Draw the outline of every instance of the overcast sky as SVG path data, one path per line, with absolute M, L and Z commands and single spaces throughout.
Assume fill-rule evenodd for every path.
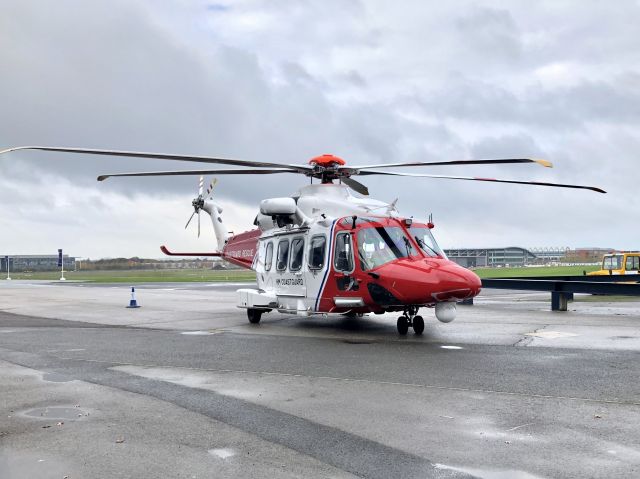
M 433 212 L 438 238 L 443 247 L 562 246 L 595 246 L 640 249 L 640 161 L 640 0 L 596 1 L 357 1 L 339 0 L 305 1 L 93 0 L 0 0 L 0 148 L 35 144 L 209 155 L 300 164 L 321 153 L 335 153 L 352 165 L 385 162 L 536 156 L 552 160 L 554 170 L 532 165 L 454 167 L 406 170 L 426 173 L 498 177 L 596 185 L 610 192 L 606 195 L 585 191 L 427 179 L 365 177 L 373 197 L 390 202 L 397 198 L 401 213 L 423 218 Z M 216 244 L 207 216 L 199 241 L 194 227 L 184 230 L 197 188 L 197 177 L 117 179 L 96 183 L 97 174 L 125 171 L 190 168 L 192 164 L 30 152 L 0 156 L 0 254 L 45 254 L 63 247 L 68 254 L 92 258 L 122 256 L 160 257 L 159 244 L 178 250 L 212 250 Z M 250 229 L 260 198 L 289 195 L 309 180 L 285 174 L 271 177 L 220 177 L 216 196 L 231 231 Z

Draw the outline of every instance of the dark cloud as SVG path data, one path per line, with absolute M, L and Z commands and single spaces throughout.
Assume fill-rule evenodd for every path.
M 470 2 L 449 6 L 439 3 L 409 2 L 401 9 L 389 5 L 341 0 L 326 2 L 165 2 L 161 5 L 120 0 L 106 2 L 5 0 L 0 7 L 0 105 L 0 145 L 38 144 L 202 154 L 291 163 L 304 162 L 317 154 L 335 153 L 354 163 L 540 155 L 555 162 L 555 169 L 516 166 L 420 170 L 440 174 L 505 177 L 596 184 L 612 191 L 607 198 L 592 193 L 421 179 L 365 179 L 374 195 L 390 202 L 399 196 L 402 211 L 413 216 L 435 212 L 443 241 L 456 246 L 592 244 L 638 247 L 614 242 L 607 230 L 597 226 L 619 221 L 617 238 L 635 238 L 640 231 L 623 219 L 638 201 L 633 194 L 640 113 L 640 52 L 637 32 L 638 4 L 625 0 L 614 5 L 514 2 L 497 8 L 494 2 Z M 127 216 L 116 208 L 141 209 L 167 230 L 185 222 L 197 178 L 111 180 L 98 186 L 93 178 L 104 172 L 190 168 L 192 164 L 18 152 L 0 159 L 3 182 L 1 231 L 39 229 L 63 237 L 65 223 L 76 237 L 80 227 L 91 228 L 91 214 L 104 224 L 105 235 Z M 250 222 L 258 200 L 291 192 L 309 180 L 289 176 L 224 178 L 216 194 L 228 204 L 225 213 L 237 228 Z M 137 254 L 154 225 L 127 225 L 131 249 L 108 254 Z M 31 197 L 51 191 L 50 209 L 29 214 Z M 0 244 L 21 245 L 19 234 L 0 238 Z M 184 215 L 179 204 L 176 195 L 184 195 Z M 152 247 L 165 233 L 159 228 Z M 117 247 L 104 242 L 95 249 Z
M 548 152 L 546 152 L 536 143 L 532 137 L 524 134 L 514 134 L 498 137 L 485 137 L 469 146 L 474 158 L 488 158 L 497 157 L 504 158 L 523 157 L 544 158 L 548 157 Z
M 461 39 L 465 41 L 469 47 L 480 54 L 480 60 L 484 62 L 507 62 L 512 63 L 517 61 L 521 58 L 523 51 L 521 40 L 521 32 L 509 10 L 479 6 L 473 6 L 469 11 L 455 21 L 455 25 L 459 30 Z

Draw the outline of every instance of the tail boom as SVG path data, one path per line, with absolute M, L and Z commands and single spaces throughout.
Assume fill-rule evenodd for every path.
M 260 229 L 255 229 L 232 236 L 228 239 L 222 251 L 222 257 L 231 263 L 244 268 L 252 269 L 255 257 L 257 253 L 258 245 L 258 240 L 261 234 Z

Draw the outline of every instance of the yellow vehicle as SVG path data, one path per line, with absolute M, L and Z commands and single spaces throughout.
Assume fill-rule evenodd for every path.
M 600 270 L 587 273 L 588 276 L 610 275 L 640 274 L 640 252 L 621 252 L 604 255 Z

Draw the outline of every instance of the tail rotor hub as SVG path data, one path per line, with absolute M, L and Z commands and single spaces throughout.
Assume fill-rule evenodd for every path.
M 198 215 L 197 216 L 198 233 L 198 237 L 200 237 L 200 211 L 204 208 L 205 198 L 209 200 L 212 196 L 213 190 L 217 182 L 217 179 L 213 178 L 205 193 L 204 186 L 204 177 L 200 175 L 199 181 L 198 196 L 192 200 L 192 204 L 194 211 L 185 226 L 185 230 L 187 228 L 194 216 Z
M 204 199 L 202 196 L 198 196 L 198 197 L 192 200 L 192 205 L 197 213 L 198 212 L 204 207 Z

